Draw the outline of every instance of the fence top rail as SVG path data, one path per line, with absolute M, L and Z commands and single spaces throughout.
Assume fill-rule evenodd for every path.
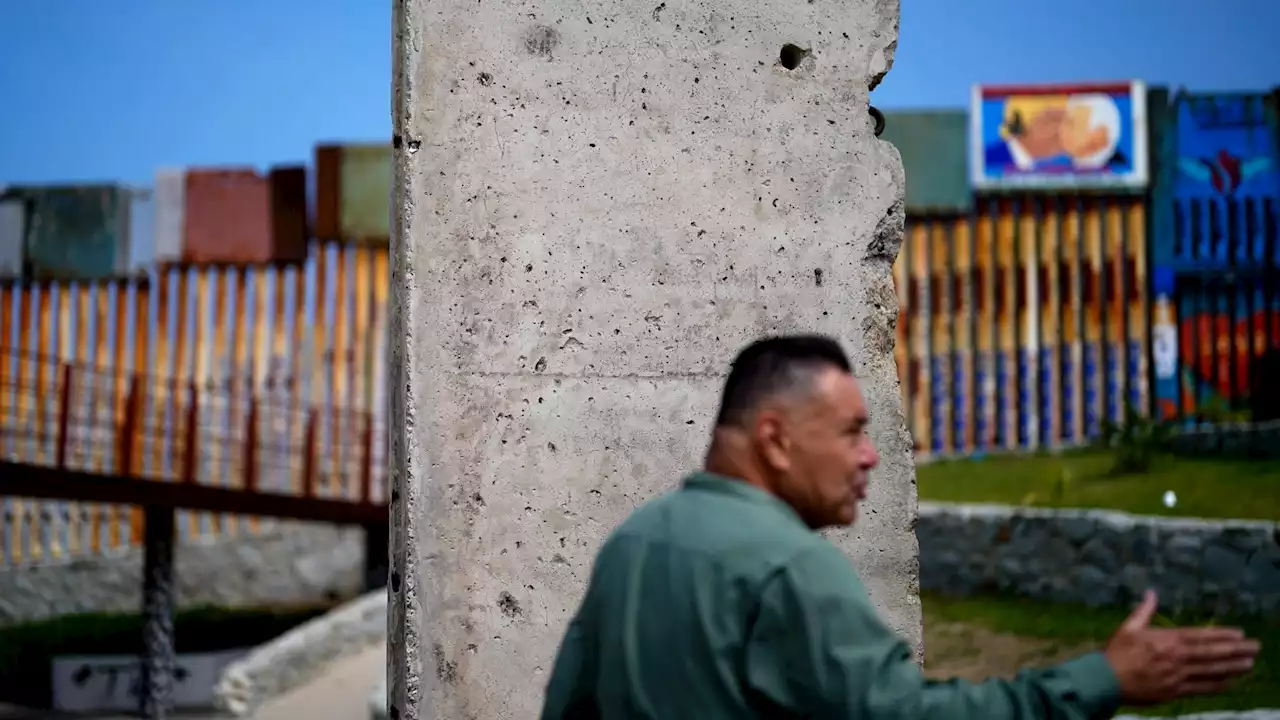
M 196 510 L 250 516 L 353 525 L 375 525 L 387 522 L 388 508 L 386 503 L 244 491 L 236 489 L 192 484 L 170 483 L 111 475 L 104 475 L 0 461 L 0 494 L 27 498 Z

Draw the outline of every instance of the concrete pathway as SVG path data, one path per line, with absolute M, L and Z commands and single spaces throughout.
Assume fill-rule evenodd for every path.
M 322 718 L 326 720 L 370 720 L 369 699 L 379 681 L 386 673 L 386 645 L 380 645 L 335 662 L 310 682 L 264 704 L 256 713 L 253 720 L 298 720 L 302 718 Z

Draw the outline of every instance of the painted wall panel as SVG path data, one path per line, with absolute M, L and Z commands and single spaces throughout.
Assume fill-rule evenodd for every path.
M 25 251 L 26 207 L 20 199 L 0 200 L 0 278 L 17 278 L 22 276 Z
M 144 274 L 155 261 L 155 217 L 156 205 L 154 192 L 150 190 L 139 190 L 131 193 L 129 217 L 129 240 L 124 263 L 129 276 Z
M 162 169 L 156 173 L 154 184 L 154 262 L 162 265 L 175 263 L 181 261 L 184 235 L 185 215 L 186 171 L 181 169 Z
M 1280 125 L 1274 94 L 1233 94 L 1229 95 L 1181 95 L 1167 108 L 1169 126 L 1160 159 L 1162 170 L 1157 195 L 1168 214 L 1153 248 L 1156 340 L 1153 344 L 1159 413 L 1165 417 L 1212 421 L 1262 419 L 1275 413 L 1255 404 L 1254 396 L 1267 397 L 1269 383 L 1280 382 L 1256 370 L 1280 351 L 1280 241 L 1277 214 L 1280 209 Z
M 24 188 L 19 191 L 28 203 L 29 214 L 25 235 L 26 265 L 33 279 L 68 280 L 95 280 L 116 277 L 127 273 L 130 198 L 127 190 L 115 185 Z
M 186 172 L 183 224 L 182 263 L 196 265 L 249 265 L 263 263 L 300 262 L 305 258 L 305 171 L 299 168 L 279 169 L 266 177 L 251 169 L 191 170 Z
M 341 210 L 343 235 L 354 242 L 381 245 L 389 242 L 392 175 L 392 153 L 390 144 L 376 145 L 344 146 L 341 176 Z
M 384 246 L 389 243 L 392 172 L 391 168 L 392 154 L 390 144 L 323 145 L 316 149 L 317 201 L 316 233 L 319 238 L 375 246 Z
M 342 147 L 337 145 L 318 145 L 315 150 L 314 166 L 315 170 L 314 181 L 311 185 L 314 196 L 314 232 L 316 239 L 323 241 L 342 240 L 340 210 Z
M 887 112 L 885 127 L 881 139 L 892 143 L 899 151 L 906 173 L 905 207 L 908 213 L 917 214 L 967 213 L 972 209 L 973 198 L 969 183 L 969 169 L 967 153 L 968 114 L 963 111 L 922 111 L 918 112 Z
M 267 176 L 270 188 L 272 257 L 275 262 L 302 263 L 306 260 L 309 235 L 308 226 L 307 181 L 306 168 L 299 166 L 273 168 Z

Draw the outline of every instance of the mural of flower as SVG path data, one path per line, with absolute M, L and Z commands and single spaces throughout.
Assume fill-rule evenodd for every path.
M 1184 157 L 1179 160 L 1178 167 L 1182 174 L 1194 180 L 1211 185 L 1218 194 L 1233 195 L 1245 181 L 1269 168 L 1272 160 L 1264 156 L 1251 158 L 1246 160 L 1221 148 L 1217 153 L 1210 157 Z

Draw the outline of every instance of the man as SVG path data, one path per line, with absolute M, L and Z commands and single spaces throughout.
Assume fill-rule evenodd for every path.
M 1013 171 L 1027 172 L 1039 169 L 1046 163 L 1063 153 L 1061 128 L 1065 114 L 1063 107 L 1050 105 L 1039 109 L 1026 120 L 1023 110 L 1014 109 L 1004 125 L 1002 135 L 984 148 L 984 162 L 986 170 L 1007 174 Z
M 1061 132 L 1063 149 L 1073 168 L 1079 171 L 1088 171 L 1108 168 L 1122 172 L 1128 170 L 1128 160 L 1117 148 L 1121 134 L 1121 115 L 1115 101 L 1106 94 L 1092 93 L 1072 96 L 1067 102 L 1062 122 Z
M 927 682 L 913 659 L 912 649 L 878 620 L 863 586 L 847 558 L 816 530 L 853 523 L 879 457 L 867 432 L 867 410 L 845 354 L 832 339 L 805 336 L 764 339 L 745 349 L 735 361 L 727 381 L 705 469 L 688 477 L 681 488 L 640 508 L 613 533 L 599 553 L 585 597 L 568 630 L 549 681 L 543 720 L 716 720 L 722 718 L 774 718 L 1002 720 L 1110 717 L 1122 702 L 1139 705 L 1217 691 L 1250 668 L 1259 646 L 1232 628 L 1152 629 L 1155 598 L 1149 595 L 1101 651 L 1046 670 L 1026 672 L 1013 681 L 994 680 L 981 684 Z

